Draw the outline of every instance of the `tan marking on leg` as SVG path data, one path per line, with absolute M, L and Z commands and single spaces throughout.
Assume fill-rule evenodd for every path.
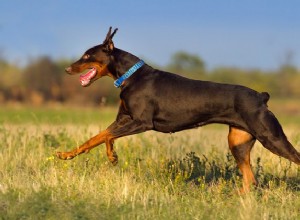
M 112 137 L 111 133 L 107 130 L 105 130 L 93 137 L 89 140 L 80 146 L 81 147 L 76 148 L 69 152 L 57 152 L 56 155 L 59 158 L 65 160 L 72 159 L 77 156 L 83 153 L 87 153 L 88 152 L 93 148 L 101 144 L 106 142 L 106 140 L 108 137 Z
M 118 162 L 118 157 L 116 153 L 113 148 L 113 144 L 114 140 L 115 139 L 111 138 L 108 137 L 105 142 L 106 144 L 106 150 L 109 161 L 114 165 L 116 165 Z
M 253 136 L 247 132 L 234 127 L 230 127 L 230 129 L 228 137 L 229 147 L 236 146 L 246 143 L 248 141 L 253 139 Z
M 253 136 L 247 132 L 239 129 L 238 128 L 230 127 L 228 138 L 229 147 L 232 153 L 243 176 L 243 188 L 240 192 L 248 192 L 250 189 L 251 185 L 256 185 L 257 183 L 251 168 L 250 161 L 250 152 L 254 144 L 255 140 Z
M 238 164 L 239 168 L 241 171 L 243 175 L 243 188 L 239 191 L 242 193 L 244 193 L 249 192 L 252 185 L 257 185 L 257 182 L 252 171 L 250 164 L 250 161 L 249 164 L 247 163 Z

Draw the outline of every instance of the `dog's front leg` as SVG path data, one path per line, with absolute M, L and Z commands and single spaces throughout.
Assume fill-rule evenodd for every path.
M 88 152 L 93 148 L 103 143 L 107 144 L 106 145 L 106 149 L 108 158 L 113 165 L 116 165 L 118 161 L 118 157 L 116 153 L 113 148 L 113 143 L 116 138 L 139 133 L 149 130 L 153 128 L 151 120 L 144 121 L 140 120 L 134 120 L 128 115 L 123 114 L 119 114 L 118 120 L 111 124 L 108 128 L 92 138 L 79 147 L 69 152 L 57 152 L 56 155 L 59 158 L 65 160 L 72 159 L 78 155 Z
M 114 138 L 111 134 L 106 140 L 105 142 L 106 144 L 106 148 L 107 156 L 110 162 L 114 165 L 116 165 L 118 162 L 118 157 L 116 153 L 113 148 Z
M 83 153 L 89 152 L 91 149 L 103 143 L 109 144 L 108 143 L 110 142 L 107 140 L 112 140 L 113 137 L 108 129 L 106 129 L 83 144 L 79 147 L 72 150 L 73 151 L 65 152 L 56 152 L 56 156 L 61 159 L 66 160 L 72 159 L 77 156 Z
M 143 132 L 147 130 L 150 130 L 152 127 L 151 123 L 147 123 L 146 121 L 136 120 L 132 119 L 129 115 L 123 115 L 120 114 L 118 120 L 116 121 L 107 128 L 107 131 L 109 131 L 109 135 L 107 135 L 107 137 L 105 141 L 107 154 L 109 161 L 114 165 L 116 165 L 118 161 L 118 157 L 116 153 L 113 148 L 113 144 L 114 140 L 121 137 L 139 133 Z

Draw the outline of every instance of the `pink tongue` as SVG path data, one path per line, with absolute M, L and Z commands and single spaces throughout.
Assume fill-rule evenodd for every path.
M 96 70 L 97 69 L 93 68 L 91 69 L 86 73 L 82 75 L 80 75 L 80 81 L 82 86 L 85 86 L 89 84 L 91 79 L 96 75 Z

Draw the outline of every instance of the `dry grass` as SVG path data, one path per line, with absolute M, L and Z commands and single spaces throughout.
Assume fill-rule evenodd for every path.
M 257 143 L 252 153 L 252 162 L 254 171 L 261 184 L 257 189 L 246 195 L 238 195 L 237 190 L 241 184 L 241 177 L 237 171 L 233 158 L 228 154 L 227 139 L 227 128 L 223 126 L 211 126 L 182 132 L 170 135 L 150 132 L 120 139 L 116 143 L 116 147 L 120 160 L 118 165 L 114 167 L 109 163 L 106 157 L 104 146 L 95 149 L 70 161 L 61 161 L 53 157 L 53 153 L 57 150 L 66 150 L 77 146 L 106 126 L 106 122 L 102 124 L 80 125 L 70 123 L 66 124 L 15 124 L 5 123 L 0 128 L 0 219 L 161 219 L 298 219 L 300 214 L 300 171 L 299 167 L 270 153 Z M 299 132 L 293 128 L 286 130 L 287 135 L 299 150 L 300 140 Z

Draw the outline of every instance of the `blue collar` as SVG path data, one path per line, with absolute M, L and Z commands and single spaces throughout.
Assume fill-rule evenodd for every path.
M 143 60 L 141 60 L 134 65 L 124 74 L 119 78 L 116 80 L 114 82 L 115 87 L 119 88 L 126 79 L 127 79 L 140 68 L 145 64 Z

